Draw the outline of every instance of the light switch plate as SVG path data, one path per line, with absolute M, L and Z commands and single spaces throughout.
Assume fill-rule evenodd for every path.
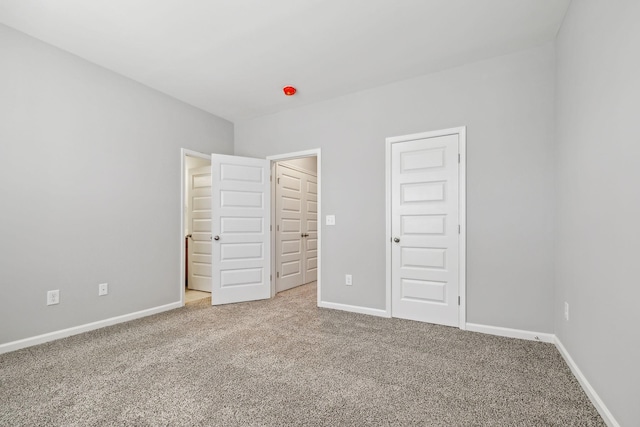
M 326 215 L 326 225 L 327 225 L 331 226 L 336 224 L 335 219 L 335 215 Z

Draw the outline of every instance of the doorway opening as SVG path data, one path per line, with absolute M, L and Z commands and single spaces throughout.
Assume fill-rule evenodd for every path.
M 303 285 L 317 285 L 316 305 L 321 301 L 321 185 L 321 153 L 319 149 L 266 157 L 271 163 L 272 184 L 271 188 L 272 200 L 271 246 L 273 279 L 271 283 L 271 295 Z
M 321 299 L 321 231 L 319 225 L 321 214 L 321 158 L 320 149 L 278 155 L 260 159 L 216 154 L 210 155 L 181 149 L 181 180 L 180 281 L 180 296 L 182 305 L 190 300 L 184 296 L 194 292 L 208 292 L 199 296 L 210 299 L 212 305 L 250 301 L 274 297 L 277 290 L 281 291 L 305 284 L 317 284 L 317 305 Z M 296 211 L 292 205 L 295 201 L 298 205 L 296 218 L 289 215 Z M 276 257 L 276 248 L 289 258 Z M 291 197 L 294 188 L 298 188 L 299 197 Z M 279 278 L 288 279 L 287 283 L 277 283 Z M 293 240 L 297 240 L 297 251 L 293 250 Z M 301 282 L 290 280 L 297 275 Z M 276 215 L 276 209 L 287 215 Z M 292 238 L 295 230 L 297 239 Z
M 182 150 L 182 177 L 184 185 L 181 192 L 182 214 L 181 257 L 182 261 L 181 276 L 181 303 L 184 304 L 211 298 L 211 277 L 212 266 L 211 241 L 211 156 L 188 150 Z
M 272 215 L 275 269 L 274 286 L 277 293 L 299 286 L 316 282 L 318 270 L 318 193 L 317 160 L 315 156 L 276 161 L 273 165 Z

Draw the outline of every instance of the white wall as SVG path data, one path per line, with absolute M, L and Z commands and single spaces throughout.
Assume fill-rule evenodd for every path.
M 201 167 L 206 166 L 210 166 L 211 164 L 211 160 L 204 158 L 190 156 L 186 156 L 185 163 L 185 177 L 188 176 L 188 171 L 189 169 Z M 210 153 L 202 153 L 205 154 L 212 154 Z
M 307 171 L 317 173 L 317 158 L 314 156 L 311 157 L 307 157 L 296 159 L 289 160 L 281 162 L 280 163 L 284 165 L 290 165 L 298 167 L 303 169 Z
M 0 200 L 0 341 L 4 343 L 179 301 L 180 222 L 180 146 L 202 152 L 232 153 L 233 127 L 231 123 L 194 108 L 0 24 Z M 60 289 L 60 305 L 46 307 L 46 290 Z M 98 298 L 98 283 L 109 282 L 109 295 Z
M 557 206 L 558 236 L 556 270 L 557 287 L 554 308 L 557 335 L 587 379 L 622 426 L 640 426 L 640 334 L 637 329 L 640 324 L 640 195 L 640 140 L 636 126 L 640 115 L 640 3 L 636 0 L 601 1 L 597 0 L 572 1 L 557 40 L 557 95 L 558 189 Z M 563 303 L 570 303 L 570 321 L 563 319 Z
M 385 308 L 385 184 L 384 143 L 386 137 L 467 125 L 468 136 L 468 322 L 543 332 L 553 331 L 553 239 L 554 47 L 550 44 L 538 48 L 444 71 L 284 112 L 236 123 L 235 154 L 259 157 L 322 147 L 323 213 L 336 215 L 337 226 L 323 228 L 322 300 L 380 309 Z M 354 286 L 344 287 L 344 273 L 353 273 Z

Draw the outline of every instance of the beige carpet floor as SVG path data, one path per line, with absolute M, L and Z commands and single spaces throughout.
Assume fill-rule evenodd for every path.
M 271 300 L 212 308 L 208 299 L 172 311 L 10 353 L 0 356 L 0 426 L 440 426 L 604 426 L 602 421 L 553 345 L 466 332 L 451 328 L 396 319 L 385 319 L 315 307 L 315 285 L 306 285 L 280 294 Z

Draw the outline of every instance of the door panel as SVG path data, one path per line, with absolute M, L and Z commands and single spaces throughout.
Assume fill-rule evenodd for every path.
M 211 245 L 211 170 L 209 166 L 193 168 L 188 171 L 188 206 L 187 223 L 188 232 L 191 236 L 188 246 L 188 271 L 189 275 L 188 284 L 189 289 L 211 292 L 211 276 L 212 272 L 211 259 L 212 250 Z
M 313 281 L 317 279 L 317 178 L 311 175 L 278 163 L 276 167 L 276 250 L 277 254 L 276 293 Z
M 236 244 L 229 244 L 221 245 L 221 261 L 228 261 L 242 259 L 261 259 L 264 257 L 262 244 L 258 243 L 240 243 Z
M 212 233 L 214 237 L 212 248 L 213 257 L 212 278 L 212 304 L 215 305 L 270 298 L 270 233 L 265 225 L 270 223 L 269 163 L 267 160 L 212 154 Z
M 392 243 L 392 316 L 453 326 L 458 326 L 458 279 L 459 242 L 458 225 L 459 211 L 458 190 L 459 186 L 458 169 L 458 135 L 449 135 L 391 144 L 392 237 L 400 240 Z
M 280 292 L 303 284 L 303 227 L 303 178 L 298 171 L 277 164 L 276 169 L 276 216 L 277 220 L 276 229 L 276 249 L 277 253 L 276 292 Z
M 310 175 L 306 175 L 306 181 L 305 206 L 306 210 L 305 215 L 306 233 L 305 242 L 305 246 L 304 283 L 308 283 L 317 280 L 317 233 L 318 229 L 317 216 L 317 177 Z
M 222 234 L 245 233 L 251 233 L 260 234 L 264 232 L 264 218 L 240 217 L 224 217 L 220 219 L 220 230 Z

